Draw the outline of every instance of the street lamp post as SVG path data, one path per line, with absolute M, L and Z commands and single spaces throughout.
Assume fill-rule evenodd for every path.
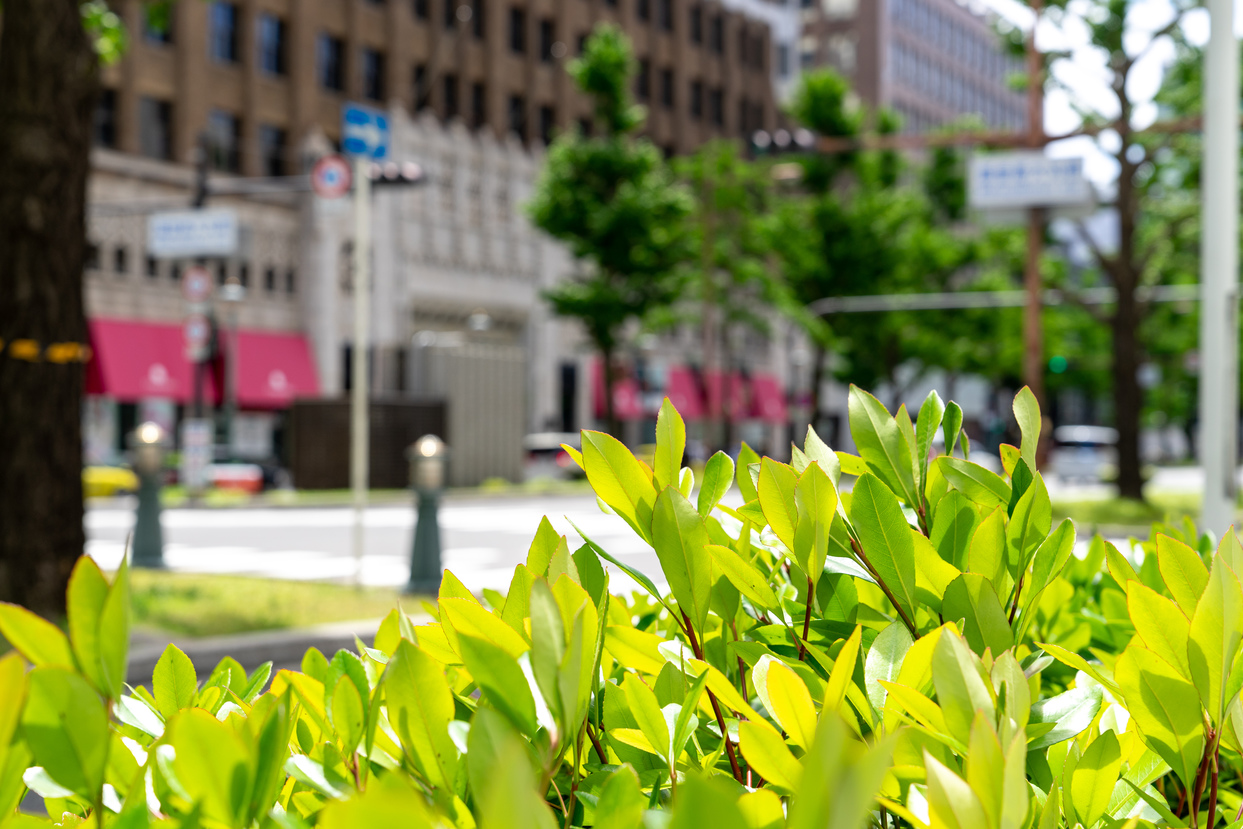
M 408 448 L 407 457 L 410 467 L 410 482 L 416 494 L 417 514 L 412 547 L 410 576 L 405 592 L 413 594 L 434 595 L 438 594 L 443 573 L 438 518 L 438 508 L 440 496 L 445 486 L 448 451 L 446 444 L 436 435 L 425 435 Z
M 235 420 L 237 411 L 238 362 L 239 354 L 238 315 L 240 306 L 245 297 L 246 290 L 236 275 L 231 275 L 222 287 L 219 296 L 226 309 L 226 319 L 228 330 L 228 341 L 226 351 L 226 368 L 224 417 L 225 425 L 224 434 L 225 444 L 231 457 L 233 451 Z
M 135 526 L 132 539 L 132 566 L 156 569 L 164 569 L 162 533 L 160 518 L 160 492 L 162 485 L 163 463 L 168 440 L 165 430 L 155 422 L 147 421 L 140 425 L 131 436 L 130 441 L 133 454 L 133 464 L 140 480 Z

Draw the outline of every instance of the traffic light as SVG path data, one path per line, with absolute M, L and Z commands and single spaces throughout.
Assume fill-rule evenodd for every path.
M 811 131 L 805 128 L 797 128 L 792 132 L 783 128 L 771 133 L 765 130 L 758 130 L 752 134 L 751 143 L 753 149 L 757 155 L 782 154 L 789 152 L 807 152 L 813 150 L 815 146 L 815 136 Z
M 410 161 L 403 162 L 390 161 L 381 163 L 373 163 L 368 168 L 367 175 L 373 187 L 398 186 L 411 186 L 425 182 L 425 175 L 420 165 Z

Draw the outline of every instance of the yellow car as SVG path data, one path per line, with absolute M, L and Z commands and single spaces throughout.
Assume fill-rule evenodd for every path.
M 85 497 L 108 497 L 126 493 L 135 493 L 138 489 L 139 483 L 136 474 L 129 468 L 114 466 L 97 465 L 84 467 L 82 474 L 83 489 Z

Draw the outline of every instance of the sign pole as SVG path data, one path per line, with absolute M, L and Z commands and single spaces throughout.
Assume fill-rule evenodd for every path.
M 1024 273 L 1024 282 L 1027 298 L 1024 314 L 1024 379 L 1043 411 L 1047 411 L 1045 398 L 1042 323 L 1042 298 L 1043 288 L 1040 267 L 1040 258 L 1044 242 L 1045 212 L 1043 208 L 1033 207 L 1028 209 L 1027 246 Z M 1026 54 L 1028 74 L 1028 117 L 1031 146 L 1038 151 L 1044 146 L 1045 140 L 1043 121 L 1043 74 L 1042 57 L 1036 46 L 1036 34 L 1043 6 L 1043 0 L 1031 0 L 1030 4 L 1034 17 L 1026 45 Z
M 353 534 L 354 584 L 361 587 L 364 547 L 364 522 L 368 491 L 369 430 L 368 411 L 368 362 L 370 281 L 368 272 L 370 247 L 370 182 L 367 172 L 369 160 L 361 155 L 354 158 L 354 234 L 353 257 L 354 338 L 352 351 L 351 462 L 351 480 L 354 514 Z
M 1233 523 L 1237 496 L 1238 367 L 1238 237 L 1239 205 L 1237 189 L 1239 140 L 1239 125 L 1235 114 L 1239 95 L 1238 44 L 1233 35 L 1233 0 L 1208 0 L 1212 28 L 1204 60 L 1204 141 L 1202 175 L 1201 289 L 1199 409 L 1200 418 L 1199 453 L 1206 478 L 1200 527 L 1221 537 Z

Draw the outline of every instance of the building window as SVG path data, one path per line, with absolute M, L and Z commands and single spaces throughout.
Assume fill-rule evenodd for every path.
M 317 48 L 317 72 L 320 84 L 324 89 L 334 91 L 342 91 L 344 86 L 344 45 L 342 39 L 321 32 L 318 39 Z
M 723 126 L 724 120 L 724 113 L 723 90 L 720 88 L 715 88 L 710 91 L 709 100 L 709 112 L 712 123 L 718 126 Z
M 642 100 L 649 100 L 651 92 L 651 68 L 649 59 L 641 59 L 639 62 L 639 70 L 636 79 L 636 84 L 637 96 Z
M 259 139 L 260 157 L 264 175 L 273 177 L 284 176 L 287 172 L 285 147 L 287 140 L 286 131 L 281 128 L 269 125 L 261 125 L 259 129 Z
M 159 272 L 159 260 L 154 257 L 155 256 L 148 255 L 145 262 L 146 268 L 146 275 L 152 279 L 158 278 Z
M 124 275 L 128 273 L 128 248 L 123 245 L 118 245 L 113 252 L 113 269 L 116 274 L 120 275 Z
M 511 95 L 509 101 L 509 127 L 510 131 L 516 134 L 522 141 L 526 142 L 526 105 L 524 97 L 520 95 Z
M 539 128 L 541 141 L 547 146 L 551 144 L 553 139 L 553 132 L 555 125 L 555 112 L 552 106 L 541 106 L 539 110 Z
M 672 69 L 662 69 L 660 75 L 660 98 L 662 106 L 672 109 L 674 105 L 674 77 Z
M 661 29 L 665 31 L 672 32 L 674 28 L 673 19 L 673 0 L 657 0 L 658 21 Z
M 275 292 L 276 288 L 277 274 L 275 267 L 269 267 L 265 269 L 264 276 L 264 287 L 266 291 L 270 293 Z
M 296 293 L 297 281 L 295 268 L 291 267 L 286 270 L 285 277 L 285 287 L 286 293 L 291 294 Z
M 689 20 L 690 37 L 692 42 L 697 44 L 701 44 L 703 40 L 703 10 L 702 6 L 696 5 L 690 9 Z
M 476 128 L 482 128 L 486 122 L 486 95 L 484 83 L 474 82 L 471 87 L 471 113 L 472 125 Z
M 695 118 L 702 118 L 703 114 L 703 95 L 704 89 L 702 81 L 696 80 L 691 83 L 690 88 L 690 113 Z
M 365 48 L 362 51 L 362 65 L 363 95 L 368 99 L 375 101 L 382 101 L 385 96 L 384 78 L 385 74 L 385 54 L 373 49 Z
M 261 13 L 258 18 L 259 65 L 261 70 L 270 75 L 280 76 L 286 74 L 286 25 L 284 20 L 271 14 Z
M 555 41 L 555 24 L 552 19 L 546 18 L 539 21 L 539 47 L 541 60 L 545 63 L 553 63 L 555 59 L 553 52 L 553 45 Z
M 94 271 L 101 268 L 102 251 L 99 243 L 88 242 L 87 246 L 85 268 Z
M 174 284 L 180 284 L 182 278 L 183 268 L 183 264 L 178 261 L 173 261 L 170 267 L 169 272 L 170 281 Z
M 750 133 L 749 125 L 750 107 L 749 102 L 745 99 L 740 99 L 739 104 L 737 126 L 740 135 L 746 138 Z
M 429 0 L 412 0 L 412 11 L 415 18 L 421 20 L 428 20 L 430 16 Z
M 173 42 L 172 29 L 172 16 L 174 12 L 171 4 L 162 5 L 156 4 L 143 4 L 142 8 L 143 22 L 143 37 L 147 43 L 157 45 L 168 45 Z
M 471 20 L 472 24 L 472 33 L 475 38 L 481 40 L 485 39 L 485 4 L 484 0 L 475 0 L 473 7 L 473 12 Z
M 208 116 L 207 133 L 209 164 L 215 170 L 237 173 L 240 169 L 240 158 L 241 130 L 239 117 L 221 110 L 212 110 Z
M 616 8 L 618 4 L 618 0 L 604 0 L 605 4 L 608 6 Z
M 637 0 L 636 7 L 636 14 L 639 20 L 645 21 L 649 21 L 651 17 L 651 0 Z
M 414 68 L 413 77 L 413 111 L 417 113 L 423 110 L 428 106 L 430 95 L 430 90 L 428 87 L 427 72 L 427 68 L 425 64 L 416 64 Z
M 210 57 L 217 62 L 234 63 L 238 61 L 238 39 L 237 26 L 238 10 L 235 3 L 217 1 L 212 4 L 209 14 L 209 47 Z
M 767 45 L 764 36 L 756 36 L 753 41 L 752 56 L 755 70 L 764 71 L 766 68 L 766 59 Z
M 750 65 L 751 54 L 750 53 L 748 35 L 744 27 L 740 27 L 738 31 L 738 59 L 743 66 Z
M 578 119 L 577 123 L 579 132 L 582 137 L 589 138 L 593 135 L 593 124 L 591 118 L 583 117 Z
M 217 285 L 222 286 L 225 284 L 228 276 L 228 261 L 221 261 L 217 263 L 216 276 Z
M 443 79 L 443 116 L 445 120 L 455 118 L 459 115 L 458 96 L 458 79 L 456 75 L 450 74 L 446 74 Z
M 461 13 L 458 8 L 458 0 L 443 0 L 443 25 L 446 30 L 454 29 Z
M 511 51 L 517 54 L 524 54 L 526 50 L 526 40 L 525 36 L 526 20 L 525 10 L 515 7 L 510 8 L 510 45 Z
M 94 143 L 98 146 L 112 148 L 116 146 L 117 94 L 113 89 L 104 88 L 100 90 L 96 105 L 94 116 L 93 133 Z
M 239 264 L 238 271 L 238 275 L 239 281 L 243 287 L 249 287 L 249 264 L 244 262 Z
M 709 45 L 712 51 L 717 54 L 723 54 L 724 50 L 724 20 L 723 16 L 718 14 L 713 17 L 710 26 L 709 41 Z
M 142 154 L 151 158 L 172 160 L 172 102 L 142 96 L 139 102 L 139 117 L 140 149 Z
M 790 54 L 791 48 L 789 43 L 782 43 L 778 45 L 778 77 L 785 78 L 789 77 L 791 71 L 790 60 Z
M 587 38 L 587 34 L 580 34 L 577 39 L 577 54 L 581 56 L 585 53 Z

